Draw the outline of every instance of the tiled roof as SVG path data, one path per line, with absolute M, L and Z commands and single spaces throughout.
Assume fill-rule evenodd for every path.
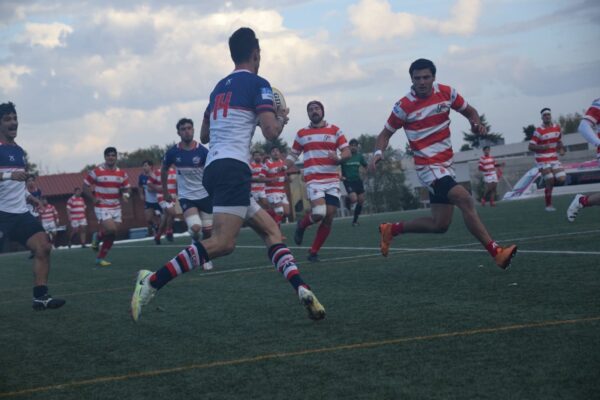
M 75 187 L 82 187 L 84 178 L 87 173 L 64 173 L 62 174 L 45 175 L 37 177 L 36 182 L 37 185 L 41 190 L 44 196 L 56 196 L 72 194 Z M 127 172 L 132 188 L 138 186 L 138 178 L 143 170 L 140 166 L 133 168 L 121 168 Z

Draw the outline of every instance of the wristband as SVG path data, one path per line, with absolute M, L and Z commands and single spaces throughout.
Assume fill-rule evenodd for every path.
M 2 175 L 2 180 L 4 181 L 13 179 L 12 178 L 12 172 L 4 172 Z
M 123 197 L 127 199 L 129 199 L 130 196 L 129 193 L 125 192 L 124 194 L 123 192 Z
M 379 155 L 382 159 L 383 157 L 383 155 L 382 150 L 376 150 L 374 154 L 374 156 L 375 156 Z

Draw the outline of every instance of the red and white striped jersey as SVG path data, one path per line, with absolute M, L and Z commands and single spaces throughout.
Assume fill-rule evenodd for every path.
M 267 182 L 265 186 L 265 191 L 267 195 L 271 194 L 280 193 L 285 193 L 285 180 L 287 167 L 286 166 L 284 160 L 274 161 L 270 159 L 265 163 L 266 178 L 278 178 L 272 182 Z
M 104 164 L 95 168 L 88 174 L 84 180 L 84 184 L 90 186 L 95 185 L 94 190 L 95 198 L 100 201 L 94 207 L 105 208 L 120 208 L 120 204 L 119 200 L 120 196 L 120 190 L 130 188 L 130 185 L 127 173 L 119 168 L 109 169 Z
M 86 209 L 86 205 L 83 197 L 79 196 L 78 197 L 73 195 L 68 200 L 66 204 L 67 211 L 69 220 L 72 221 L 81 221 L 86 219 L 85 211 Z
M 496 164 L 495 159 L 491 156 L 482 155 L 479 160 L 479 170 L 483 172 L 484 176 L 493 176 L 496 172 Z
M 303 168 L 304 179 L 306 183 L 314 182 L 325 183 L 340 181 L 340 176 L 338 166 L 336 162 L 328 157 L 328 153 L 340 151 L 349 146 L 341 128 L 331 124 L 326 124 L 326 126 L 318 128 L 309 126 L 298 131 L 291 150 L 292 154 L 297 157 L 304 151 L 304 170 Z
M 252 172 L 252 178 L 262 178 L 266 177 L 266 168 L 264 164 L 251 161 L 249 165 Z M 251 192 L 256 193 L 261 192 L 265 190 L 265 182 L 251 182 Z
M 56 209 L 53 205 L 49 204 L 45 205 L 47 206 L 40 206 L 39 209 L 40 221 L 41 219 L 42 224 L 52 223 L 58 221 L 58 214 Z
M 591 122 L 595 128 L 598 138 L 600 138 L 600 98 L 594 100 L 592 104 L 588 109 L 585 114 L 583 118 L 584 118 Z M 597 148 L 597 153 L 600 158 L 600 147 Z
M 176 197 L 177 193 L 177 171 L 175 167 L 170 167 L 168 171 L 167 180 L 167 188 L 168 192 L 172 197 Z M 155 185 L 159 187 L 159 191 L 157 193 L 157 200 L 159 203 L 163 201 L 164 197 L 162 192 L 161 171 L 160 169 L 156 169 L 150 177 L 150 182 Z
M 536 145 L 546 145 L 548 148 L 533 151 L 536 163 L 544 163 L 558 161 L 558 156 L 557 152 L 558 144 L 561 140 L 561 130 L 560 126 L 556 124 L 553 124 L 549 127 L 541 126 L 537 127 L 533 134 L 529 143 Z
M 413 90 L 396 103 L 385 125 L 386 129 L 392 132 L 404 127 L 410 146 L 414 153 L 414 161 L 417 166 L 437 164 L 444 166 L 451 166 L 453 159 L 453 153 L 449 129 L 450 121 L 449 116 L 451 108 L 457 111 L 463 111 L 469 105 L 464 99 L 454 88 L 442 84 L 434 83 L 432 95 L 424 99 L 417 97 Z

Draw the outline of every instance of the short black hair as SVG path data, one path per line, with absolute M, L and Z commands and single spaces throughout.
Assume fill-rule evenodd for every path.
M 176 127 L 176 128 L 179 132 L 180 127 L 183 125 L 188 123 L 192 125 L 193 128 L 194 124 L 193 121 L 189 118 L 182 118 L 177 122 Z
M 1 119 L 4 115 L 13 113 L 16 114 L 16 109 L 14 103 L 10 102 L 6 102 L 8 103 L 4 103 L 0 104 L 0 117 Z
M 81 189 L 80 187 L 75 187 L 73 190 L 74 192 L 78 190 L 82 190 Z
M 357 139 L 352 139 L 349 141 L 349 145 L 358 145 L 359 143 Z
M 546 111 L 551 112 L 551 109 L 547 107 L 544 107 L 544 108 L 540 110 L 540 114 L 542 114 Z
M 252 156 L 253 156 L 258 153 L 260 155 L 262 155 L 262 151 L 258 150 L 256 150 L 252 152 Z
M 482 148 L 483 150 L 490 149 L 490 147 L 491 146 L 487 145 Z
M 275 149 L 279 150 L 281 153 L 281 149 L 280 147 L 276 145 L 272 145 L 269 149 L 269 153 L 270 153 Z
M 113 153 L 117 154 L 117 150 L 116 148 L 111 146 L 112 147 L 109 147 L 105 148 L 104 152 L 104 156 L 106 156 L 111 153 Z
M 229 45 L 231 57 L 235 64 L 238 64 L 249 61 L 252 53 L 256 49 L 260 49 L 259 45 L 259 41 L 256 37 L 255 33 L 251 28 L 243 27 L 234 32 L 229 39 Z
M 148 160 L 144 160 L 142 164 L 142 165 L 147 163 L 150 166 L 154 166 L 154 164 L 152 160 L 146 159 Z
M 418 70 L 429 69 L 434 77 L 436 76 L 436 68 L 434 63 L 430 60 L 421 58 L 416 60 L 410 65 L 409 69 L 409 73 L 412 79 L 412 75 L 415 70 Z

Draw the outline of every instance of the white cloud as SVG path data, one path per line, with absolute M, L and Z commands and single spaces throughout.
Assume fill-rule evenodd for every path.
M 13 91 L 19 87 L 19 77 L 26 74 L 30 74 L 32 70 L 28 67 L 23 65 L 7 64 L 9 65 L 0 65 L 0 87 L 4 93 L 7 93 Z
M 65 45 L 64 41 L 67 36 L 73 32 L 73 28 L 68 25 L 61 23 L 41 24 L 43 23 L 26 23 L 24 29 L 25 30 L 21 36 L 20 40 L 27 43 L 32 46 L 38 45 L 47 48 L 64 47 Z
M 450 10 L 450 17 L 445 20 L 438 20 L 402 12 L 394 13 L 388 0 L 361 0 L 357 5 L 353 5 L 348 8 L 349 19 L 354 28 L 353 33 L 362 39 L 368 41 L 376 41 L 380 39 L 391 39 L 395 37 L 401 37 L 405 38 L 413 36 L 420 29 L 428 30 L 445 35 L 457 34 L 462 35 L 469 35 L 475 31 L 481 11 L 481 0 L 457 0 Z

